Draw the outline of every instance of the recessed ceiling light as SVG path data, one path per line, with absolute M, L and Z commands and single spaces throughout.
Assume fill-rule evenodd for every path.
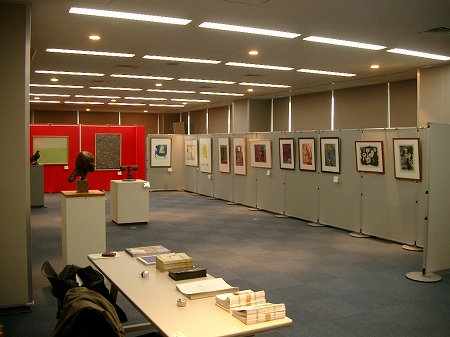
M 179 81 L 190 82 L 209 83 L 220 84 L 234 84 L 235 82 L 235 81 L 217 80 L 210 80 L 200 79 L 184 78 L 180 78 L 178 79 Z
M 112 11 L 100 10 L 85 8 L 71 7 L 68 13 L 75 14 L 88 15 L 95 16 L 115 18 L 124 19 L 162 23 L 182 25 L 186 25 L 191 22 L 191 20 L 159 16 L 150 15 L 133 13 Z
M 30 100 L 29 103 L 46 103 L 59 104 L 60 102 L 61 101 L 48 100 L 50 101 L 36 100 Z
M 76 98 L 88 98 L 105 99 L 118 99 L 122 97 L 120 96 L 114 96 L 96 95 L 75 95 Z
M 257 64 L 243 63 L 235 62 L 228 62 L 224 64 L 230 66 L 244 67 L 253 68 L 263 69 L 276 70 L 289 71 L 295 68 L 290 67 L 265 65 Z
M 156 83 L 155 86 L 158 87 L 162 87 L 162 83 Z
M 81 101 L 66 101 L 63 103 L 70 104 L 74 104 L 91 105 L 102 105 L 105 103 L 101 102 L 97 102 Z
M 251 50 L 250 52 L 249 50 L 249 55 L 254 56 L 259 54 L 260 53 L 256 50 Z
M 122 103 L 114 102 L 109 102 L 108 105 L 112 105 L 129 106 L 145 106 L 145 103 L 126 103 L 120 102 Z
M 160 101 L 164 101 L 168 99 L 164 98 L 160 98 L 144 97 L 131 97 L 127 96 L 129 97 L 124 97 L 124 99 L 137 100 L 145 100 Z
M 142 91 L 142 89 L 140 88 L 135 88 L 117 87 L 108 87 L 96 86 L 92 86 L 94 87 L 90 87 L 90 89 L 108 90 L 112 90 L 129 91 Z
M 336 76 L 351 77 L 356 76 L 356 74 L 339 72 L 327 71 L 320 70 L 306 69 L 298 69 L 297 71 L 299 72 L 316 74 L 327 75 Z
M 286 38 L 295 38 L 301 35 L 300 34 L 280 31 L 275 30 L 263 29 L 251 27 L 239 26 L 234 25 L 224 24 L 209 22 L 204 22 L 198 26 L 202 28 L 207 28 L 228 31 L 239 32 L 253 34 L 270 36 Z
M 58 78 L 51 78 L 51 82 L 58 82 Z
M 172 98 L 171 101 L 188 102 L 194 102 L 209 103 L 210 101 L 211 100 L 201 99 L 184 99 Z
M 43 87 L 60 88 L 67 88 L 76 89 L 80 89 L 84 88 L 84 86 L 78 85 L 65 85 L 47 84 L 30 84 L 30 87 Z
M 97 41 L 98 40 L 100 40 L 100 36 L 96 35 L 93 35 L 89 36 L 89 39 Z
M 252 92 L 255 90 L 251 88 L 250 88 L 246 90 L 248 91 L 246 92 Z
M 236 93 L 219 92 L 215 92 L 203 91 L 199 93 L 201 94 L 210 95 L 228 96 L 244 96 L 244 94 Z
M 160 89 L 147 89 L 147 91 L 151 92 L 155 92 L 172 93 L 178 93 L 191 94 L 195 94 L 196 92 L 197 91 L 185 90 L 178 90 Z
M 34 97 L 35 100 L 40 100 L 40 97 Z
M 395 53 L 404 55 L 413 56 L 431 59 L 440 60 L 445 61 L 450 60 L 449 56 L 433 54 L 423 52 L 408 50 L 398 48 L 394 48 L 394 49 L 387 50 L 387 52 Z
M 89 76 L 98 76 L 100 77 L 105 75 L 101 73 L 77 72 L 65 71 L 60 71 L 42 70 L 36 70 L 35 73 L 48 74 L 67 75 Z
M 379 67 L 379 65 L 371 65 L 371 67 L 369 68 L 374 69 L 378 69 Z
M 154 107 L 180 107 L 180 108 L 184 107 L 184 105 L 176 104 L 156 104 L 150 103 L 152 104 L 148 104 L 149 106 Z
M 91 109 L 90 108 L 86 108 L 85 111 L 90 111 Z
M 31 93 L 28 95 L 33 96 L 50 97 L 70 97 L 70 95 L 68 94 L 43 94 Z
M 157 60 L 170 61 L 184 62 L 197 63 L 216 64 L 221 63 L 221 61 L 215 60 L 200 59 L 188 58 L 178 57 L 162 56 L 150 55 L 146 55 L 142 57 L 145 59 Z
M 113 74 L 109 75 L 112 77 L 123 78 L 142 79 L 157 80 L 172 80 L 175 78 L 171 77 L 161 77 L 149 76 L 135 75 L 117 74 Z
M 292 87 L 290 85 L 274 84 L 255 83 L 244 82 L 242 82 L 238 85 L 251 86 L 265 87 L 278 88 L 288 88 Z
M 322 43 L 336 45 L 349 47 L 366 49 L 373 50 L 379 50 L 384 49 L 387 47 L 385 46 L 378 45 L 356 42 L 352 41 L 342 40 L 330 38 L 314 36 L 310 36 L 303 39 L 305 41 L 317 42 Z
M 108 52 L 87 51 L 83 50 L 60 49 L 58 48 L 47 48 L 46 50 L 47 52 L 60 53 L 74 54 L 87 55 L 101 56 L 122 57 L 126 57 L 130 58 L 135 56 L 135 54 L 126 53 Z

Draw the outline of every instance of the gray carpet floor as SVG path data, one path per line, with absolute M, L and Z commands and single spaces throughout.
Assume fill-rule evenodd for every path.
M 422 270 L 423 253 L 403 250 L 399 244 L 372 238 L 354 238 L 345 231 L 329 227 L 312 227 L 300 219 L 278 217 L 266 211 L 252 211 L 242 205 L 229 205 L 224 201 L 182 192 L 168 192 L 150 192 L 149 224 L 117 225 L 111 222 L 109 212 L 109 193 L 106 192 L 106 230 L 108 250 L 123 250 L 129 247 L 161 244 L 175 252 L 185 252 L 193 258 L 196 265 L 206 268 L 208 273 L 242 289 L 265 290 L 267 301 L 285 303 L 288 316 L 294 321 L 292 327 L 260 335 L 265 337 L 332 336 L 450 336 L 450 271 L 441 272 L 442 280 L 435 283 L 414 282 L 404 277 L 407 272 Z M 31 214 L 32 270 L 34 305 L 30 312 L 0 315 L 0 324 L 4 325 L 4 337 L 50 336 L 56 323 L 56 299 L 52 296 L 49 281 L 39 273 L 43 262 L 48 260 L 58 272 L 62 269 L 61 252 L 61 216 L 60 193 L 45 195 L 45 208 L 33 208 Z M 144 318 L 119 294 L 118 303 L 126 312 L 130 323 L 142 323 Z M 145 333 L 127 333 L 131 337 Z

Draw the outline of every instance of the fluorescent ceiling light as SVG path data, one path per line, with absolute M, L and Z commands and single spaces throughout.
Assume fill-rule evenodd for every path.
M 197 93 L 195 91 L 187 90 L 178 90 L 160 89 L 147 89 L 148 92 L 153 92 L 170 93 L 180 93 L 189 94 L 193 94 Z
M 204 92 L 200 92 L 200 94 L 211 95 L 228 96 L 244 96 L 244 94 L 236 93 L 217 92 L 216 92 L 202 91 Z
M 109 75 L 112 77 L 123 78 L 142 79 L 157 80 L 172 80 L 175 78 L 171 77 L 161 77 L 149 76 L 135 75 L 117 74 L 113 74 Z
M 275 66 L 266 65 L 256 64 L 242 63 L 236 62 L 228 62 L 224 65 L 242 67 L 254 68 L 265 69 L 274 70 L 278 70 L 287 71 L 295 69 L 291 67 Z
M 150 55 L 146 55 L 142 57 L 145 59 L 158 60 L 167 61 L 184 62 L 197 63 L 216 64 L 221 63 L 221 61 L 215 60 L 198 59 L 188 58 L 176 57 L 162 56 Z
M 75 95 L 76 98 L 88 98 L 105 99 L 118 99 L 122 97 L 120 96 L 112 96 L 94 95 Z
M 67 49 L 51 48 L 47 48 L 46 50 L 47 52 L 60 53 L 75 54 L 88 55 L 101 56 L 122 57 L 126 57 L 130 58 L 135 56 L 135 54 L 124 53 L 110 52 L 101 52 L 93 51 L 75 50 Z
M 204 22 L 198 26 L 202 28 L 207 28 L 221 30 L 246 33 L 278 37 L 287 38 L 295 38 L 301 35 L 300 34 L 280 31 L 264 29 L 250 27 L 230 25 L 228 24 L 224 24 L 209 22 Z
M 242 82 L 238 85 L 251 86 L 265 87 L 278 88 L 288 88 L 292 87 L 290 85 L 274 84 L 255 83 L 244 82 Z
M 423 52 L 407 50 L 398 48 L 394 48 L 394 49 L 387 50 L 387 52 L 395 53 L 404 55 L 413 56 L 431 59 L 440 60 L 445 61 L 450 60 L 450 57 L 448 56 L 433 54 Z
M 66 101 L 63 103 L 70 104 L 75 104 L 92 105 L 102 105 L 105 103 L 101 102 L 97 102 L 81 101 Z
M 156 107 L 180 107 L 180 108 L 184 107 L 184 105 L 174 104 L 149 104 L 149 106 Z
M 172 98 L 171 101 L 188 102 L 194 102 L 209 103 L 210 101 L 211 100 L 201 99 L 184 99 Z
M 100 77 L 105 75 L 102 73 L 97 73 L 79 72 L 63 71 L 59 71 L 41 70 L 36 70 L 35 73 L 48 74 L 68 75 L 89 76 L 98 76 Z
M 28 95 L 33 96 L 50 97 L 70 97 L 70 95 L 68 94 L 43 94 L 31 93 Z
M 323 43 L 328 44 L 344 46 L 349 47 L 366 49 L 373 50 L 379 50 L 387 48 L 385 47 L 387 46 L 376 45 L 364 43 L 336 39 L 323 37 L 314 36 L 310 36 L 303 39 L 303 40 L 307 41 Z
M 200 79 L 184 78 L 180 78 L 178 79 L 179 81 L 190 82 L 209 83 L 220 84 L 234 84 L 235 82 L 235 81 L 217 80 L 210 80 Z
M 60 101 L 56 101 L 50 100 L 51 101 L 35 100 L 30 100 L 29 103 L 49 103 L 56 104 L 60 103 Z
M 318 70 L 308 69 L 298 69 L 297 71 L 299 72 L 316 74 L 327 75 L 337 76 L 350 77 L 356 76 L 356 74 L 348 73 L 337 72 L 329 71 Z
M 110 87 L 94 86 L 95 87 L 90 87 L 90 89 L 110 90 L 130 91 L 142 91 L 142 89 L 140 88 L 135 88 L 117 87 Z
M 31 84 L 28 86 L 33 87 L 42 87 L 59 88 L 67 88 L 76 89 L 80 89 L 84 88 L 84 86 L 78 85 L 65 85 L 47 84 Z
M 100 10 L 86 8 L 70 7 L 69 13 L 73 14 L 77 14 L 95 16 L 114 18 L 151 22 L 173 24 L 182 25 L 186 25 L 192 21 L 192 20 L 176 18 L 160 16 L 142 14 L 123 12 Z
M 111 102 L 107 104 L 112 105 L 130 106 L 145 106 L 145 103 L 121 103 Z
M 168 99 L 164 98 L 159 98 L 143 97 L 124 97 L 124 99 L 137 100 L 145 100 L 160 101 L 164 101 Z

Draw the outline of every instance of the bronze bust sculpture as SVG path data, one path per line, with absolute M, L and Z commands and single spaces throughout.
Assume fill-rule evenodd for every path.
M 76 178 L 78 176 L 80 176 L 80 180 L 85 180 L 86 176 L 88 172 L 92 172 L 95 170 L 94 161 L 94 156 L 89 152 L 85 151 L 81 151 L 77 156 L 76 159 L 76 167 L 68 179 L 69 182 L 73 182 Z

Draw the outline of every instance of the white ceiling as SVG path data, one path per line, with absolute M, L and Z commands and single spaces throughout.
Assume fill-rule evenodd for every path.
M 198 94 L 202 91 L 229 92 L 246 94 L 241 98 L 268 99 L 416 78 L 416 69 L 450 62 L 392 54 L 385 50 L 374 51 L 328 45 L 304 41 L 305 37 L 312 35 L 382 45 L 391 48 L 400 48 L 450 56 L 450 0 L 351 0 L 341 1 L 313 0 L 88 0 L 82 1 L 60 0 L 31 0 L 32 26 L 31 48 L 35 51 L 31 65 L 31 84 L 50 84 L 51 77 L 58 77 L 58 84 L 82 85 L 85 89 L 30 88 L 30 93 L 70 93 L 70 98 L 56 98 L 61 104 L 32 103 L 31 110 L 84 110 L 87 106 L 64 104 L 65 100 L 95 100 L 91 99 L 76 99 L 74 94 L 91 95 L 121 95 L 117 102 L 141 102 L 123 98 L 129 96 L 168 98 L 167 102 L 154 102 L 174 104 L 170 98 L 209 99 L 212 103 L 204 106 L 200 103 L 188 103 L 185 108 L 120 107 L 108 105 L 109 100 L 103 99 L 104 105 L 88 107 L 95 111 L 176 112 L 223 105 L 240 98 Z M 193 20 L 185 26 L 69 14 L 70 7 L 81 7 L 182 18 Z M 197 26 L 206 21 L 300 33 L 300 37 L 289 39 L 207 29 Z M 47 52 L 46 48 L 55 48 L 132 53 L 136 56 L 131 58 L 60 54 Z M 217 65 L 169 62 L 143 59 L 146 54 L 153 55 L 208 59 L 222 61 Z M 235 67 L 224 65 L 228 61 L 294 67 L 292 71 L 282 71 Z M 37 74 L 36 70 L 74 71 L 105 73 L 103 77 Z M 353 73 L 355 77 L 342 77 L 301 73 L 296 70 L 301 68 Z M 109 74 L 124 74 L 174 77 L 172 81 L 112 78 Z M 240 82 L 249 82 L 291 85 L 289 89 L 253 87 L 253 93 L 247 93 L 248 86 L 239 85 Z M 157 82 L 163 83 L 162 89 L 193 90 L 195 94 L 168 94 L 147 92 L 146 89 L 154 89 Z M 180 82 L 178 78 L 188 78 L 236 81 L 233 85 Z M 91 86 L 129 87 L 142 88 L 142 92 L 95 90 Z M 441 27 L 447 28 L 443 32 L 427 33 L 426 31 Z M 92 41 L 87 38 L 94 33 L 102 38 L 98 41 Z M 259 50 L 259 56 L 248 56 L 249 49 Z M 370 69 L 371 64 L 378 64 L 380 69 Z

